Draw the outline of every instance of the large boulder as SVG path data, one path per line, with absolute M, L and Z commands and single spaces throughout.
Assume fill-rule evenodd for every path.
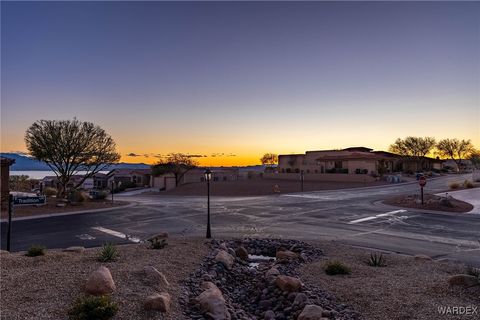
M 320 306 L 314 305 L 306 305 L 298 317 L 297 320 L 321 320 L 323 319 L 322 312 L 323 314 L 323 310 Z
M 165 275 L 152 266 L 146 266 L 142 269 L 145 275 L 145 280 L 152 286 L 158 286 L 163 289 L 164 289 L 168 288 L 170 284 L 169 283 L 166 278 Z
M 170 311 L 171 300 L 171 296 L 167 293 L 165 292 L 161 292 L 163 293 L 156 293 L 146 298 L 144 305 L 145 310 L 155 310 L 167 313 Z
M 299 255 L 296 253 L 289 250 L 286 250 L 282 251 L 277 251 L 276 256 L 277 259 L 280 260 L 293 260 L 298 259 Z
M 476 277 L 471 275 L 463 274 L 458 274 L 449 277 L 448 282 L 450 286 L 456 286 L 471 287 L 475 286 L 480 285 L 480 279 Z
M 103 295 L 111 293 L 115 290 L 115 284 L 109 269 L 103 266 L 101 266 L 90 275 L 86 283 L 85 288 L 86 292 L 92 295 Z
M 210 282 L 204 282 L 202 285 L 203 292 L 195 299 L 199 307 L 202 312 L 213 320 L 229 320 L 230 316 L 222 293 L 219 289 L 214 283 Z
M 302 286 L 302 282 L 297 278 L 283 275 L 280 275 L 276 277 L 275 282 L 276 286 L 285 292 L 293 292 L 298 291 L 300 290 Z
M 215 257 L 215 261 L 219 263 L 223 264 L 226 269 L 231 270 L 235 260 L 235 258 L 227 252 L 223 250 L 219 250 Z
M 248 259 L 248 252 L 246 248 L 242 246 L 240 246 L 234 251 L 236 252 L 236 256 L 245 261 L 249 260 Z

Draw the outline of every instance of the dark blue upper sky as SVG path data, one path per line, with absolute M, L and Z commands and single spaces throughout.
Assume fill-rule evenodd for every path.
M 78 118 L 99 123 L 113 134 L 123 152 L 198 152 L 208 149 L 247 156 L 261 151 L 300 152 L 306 149 L 341 147 L 360 144 L 384 149 L 397 137 L 408 135 L 454 136 L 473 139 L 479 145 L 480 2 L 336 2 L 238 2 L 133 2 L 2 2 L 2 150 L 23 149 L 23 130 L 37 118 Z

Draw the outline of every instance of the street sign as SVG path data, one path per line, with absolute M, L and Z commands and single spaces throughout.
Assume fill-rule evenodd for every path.
M 423 188 L 426 184 L 426 178 L 424 176 L 420 176 L 422 177 L 419 177 L 419 185 Z
M 14 196 L 13 199 L 13 205 L 17 206 L 26 205 L 45 205 L 46 203 L 46 197 L 44 196 Z

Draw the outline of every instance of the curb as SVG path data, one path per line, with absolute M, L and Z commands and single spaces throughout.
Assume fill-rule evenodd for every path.
M 111 211 L 128 208 L 135 206 L 139 205 L 138 204 L 137 202 L 128 203 L 130 204 L 109 208 L 105 208 L 88 210 L 84 210 L 68 212 L 53 214 L 46 214 L 31 216 L 12 218 L 12 222 L 17 221 L 31 220 L 47 218 L 66 216 L 73 215 L 92 213 Z M 6 223 L 9 221 L 6 219 L 0 219 L 0 223 Z
M 378 200 L 373 202 L 373 205 L 378 207 L 382 207 L 386 209 L 386 210 L 397 209 L 401 209 L 413 212 L 424 213 L 433 214 L 437 214 L 441 215 L 458 217 L 460 215 L 477 216 L 476 214 L 467 212 L 453 212 L 443 211 L 429 210 L 413 208 L 406 207 L 402 207 L 390 205 L 383 203 L 384 200 Z

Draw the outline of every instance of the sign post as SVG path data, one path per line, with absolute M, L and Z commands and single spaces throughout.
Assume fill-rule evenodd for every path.
M 9 196 L 8 215 L 7 238 L 6 250 L 10 252 L 11 248 L 12 218 L 14 211 L 14 206 L 37 205 L 46 205 L 46 196 L 15 196 L 11 194 Z
M 419 183 L 421 190 L 421 204 L 424 205 L 424 187 L 426 184 L 426 180 L 425 176 L 421 176 L 420 178 L 419 176 Z
M 11 244 L 11 231 L 12 217 L 14 205 L 13 207 L 13 195 L 10 194 L 9 196 L 8 215 L 7 237 L 7 246 L 6 250 L 10 252 Z

